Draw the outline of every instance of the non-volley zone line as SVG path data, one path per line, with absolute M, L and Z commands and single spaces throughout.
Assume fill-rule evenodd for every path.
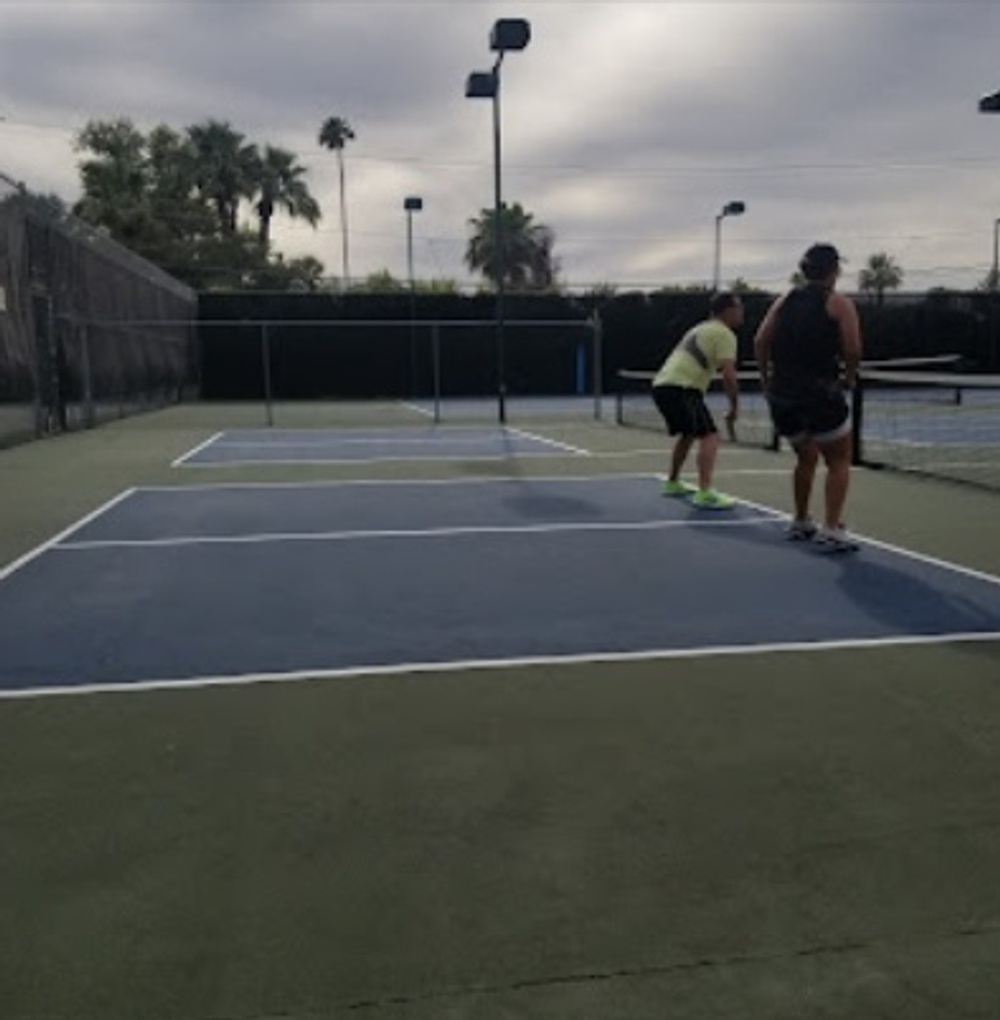
M 196 545 L 233 545 L 312 541 L 317 542 L 362 541 L 385 539 L 432 539 L 503 535 L 554 534 L 573 532 L 653 531 L 677 528 L 697 528 L 742 527 L 773 523 L 780 518 L 775 515 L 740 519 L 656 520 L 625 522 L 575 523 L 558 523 L 512 526 L 476 526 L 406 529 L 385 529 L 307 532 L 277 532 L 242 535 L 193 535 L 164 538 L 130 539 L 64 540 L 49 547 L 54 551 L 73 551 L 120 548 L 165 548 Z

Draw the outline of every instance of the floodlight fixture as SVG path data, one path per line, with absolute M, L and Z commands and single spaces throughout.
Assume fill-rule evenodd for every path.
M 735 200 L 726 203 L 719 214 L 715 218 L 715 246 L 713 280 L 713 291 L 718 291 L 720 284 L 721 258 L 721 222 L 725 217 L 742 215 L 746 210 L 746 206 L 743 201 Z
M 499 19 L 494 23 L 490 35 L 490 50 L 499 53 L 524 50 L 530 41 L 530 26 L 528 21 L 524 19 Z
M 983 96 L 979 101 L 978 110 L 981 113 L 1000 113 L 1000 91 Z
M 496 99 L 498 89 L 498 75 L 493 71 L 474 72 L 469 75 L 467 80 L 465 94 L 466 98 L 483 98 Z

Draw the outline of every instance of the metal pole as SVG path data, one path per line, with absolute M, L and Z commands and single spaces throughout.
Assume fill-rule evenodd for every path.
M 269 333 L 267 324 L 263 323 L 261 327 L 261 348 L 266 418 L 267 425 L 271 427 L 274 423 L 273 416 L 270 360 L 270 352 Z
M 1000 284 L 998 277 L 1000 270 L 1000 242 L 998 242 L 998 230 L 1000 230 L 1000 218 L 996 218 L 993 225 L 993 249 L 989 320 L 990 326 L 989 361 L 988 370 L 992 372 L 1000 368 L 997 357 L 997 307 L 998 288 Z
M 724 216 L 720 214 L 715 217 L 715 237 L 714 258 L 713 281 L 713 292 L 718 292 L 720 284 L 721 262 L 721 223 Z
M 92 429 L 96 423 L 96 419 L 93 395 L 91 360 L 89 337 L 90 326 L 84 324 L 78 327 L 81 340 L 82 382 L 84 410 L 84 426 Z
M 412 210 L 407 208 L 407 257 L 410 303 L 410 349 L 411 371 L 411 396 L 415 398 L 418 392 L 417 381 L 417 358 L 414 281 L 412 239 Z
M 596 309 L 591 317 L 591 323 L 593 346 L 593 382 L 595 398 L 595 419 L 599 420 L 603 419 L 603 338 L 602 321 L 599 313 Z
M 441 403 L 440 326 L 435 321 L 432 325 L 432 353 L 434 408 L 434 421 L 436 425 L 441 422 Z
M 500 95 L 500 71 L 503 55 L 501 50 L 493 68 L 494 80 L 493 104 L 494 154 L 494 261 L 496 269 L 496 342 L 498 405 L 498 420 L 501 425 L 506 424 L 506 387 L 505 370 L 504 325 L 505 253 L 502 220 L 501 138 Z

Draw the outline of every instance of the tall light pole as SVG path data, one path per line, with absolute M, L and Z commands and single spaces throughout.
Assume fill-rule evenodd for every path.
M 720 287 L 721 263 L 721 221 L 728 216 L 735 216 L 742 215 L 746 208 L 745 203 L 741 201 L 729 201 L 715 218 L 715 239 L 713 281 L 713 292 L 717 292 Z
M 993 224 L 993 239 L 992 264 L 990 282 L 990 290 L 996 292 L 1000 286 L 1000 281 L 998 281 L 998 272 L 1000 272 L 1000 235 L 1000 218 L 995 218 Z
M 505 52 L 524 50 L 530 40 L 530 25 L 525 19 L 500 19 L 495 22 L 490 33 L 490 49 L 498 55 L 490 72 L 473 72 L 467 79 L 465 94 L 467 98 L 492 98 L 493 114 L 494 185 L 493 257 L 495 276 L 496 309 L 495 313 L 497 373 L 498 417 L 501 424 L 506 424 L 506 385 L 504 359 L 504 297 L 506 268 L 502 218 L 503 209 L 501 167 L 501 126 L 500 107 L 501 79 L 500 70 Z
M 422 198 L 418 196 L 409 196 L 404 199 L 404 209 L 406 213 L 407 227 L 407 264 L 411 327 L 410 334 L 411 386 L 411 395 L 415 397 L 417 393 L 417 365 L 416 342 L 415 307 L 415 289 L 413 265 L 413 239 L 412 218 L 414 212 L 422 210 L 423 206 Z
M 998 226 L 1000 219 L 995 219 L 993 227 L 993 249 L 992 272 L 990 291 L 990 362 L 989 369 L 994 372 L 999 368 L 997 356 L 997 311 L 998 271 Z M 979 113 L 994 114 L 1000 113 L 1000 91 L 985 95 L 978 101 L 978 109 Z

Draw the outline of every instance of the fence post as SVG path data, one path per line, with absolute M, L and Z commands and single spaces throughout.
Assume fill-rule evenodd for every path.
M 596 308 L 592 314 L 591 321 L 593 333 L 593 371 L 594 403 L 594 416 L 596 420 L 601 420 L 603 416 L 603 328 L 599 312 Z
M 90 324 L 81 324 L 79 328 L 81 333 L 82 382 L 84 410 L 84 423 L 86 428 L 93 428 L 96 423 L 96 412 L 94 407 L 91 358 L 90 353 Z
M 267 427 L 273 427 L 274 421 L 273 416 L 272 395 L 270 346 L 268 325 L 266 322 L 261 324 L 261 349 L 266 417 Z
M 441 417 L 440 411 L 441 395 L 441 363 L 440 340 L 440 324 L 436 321 L 431 325 L 432 333 L 433 388 L 434 408 L 434 424 L 440 423 Z

